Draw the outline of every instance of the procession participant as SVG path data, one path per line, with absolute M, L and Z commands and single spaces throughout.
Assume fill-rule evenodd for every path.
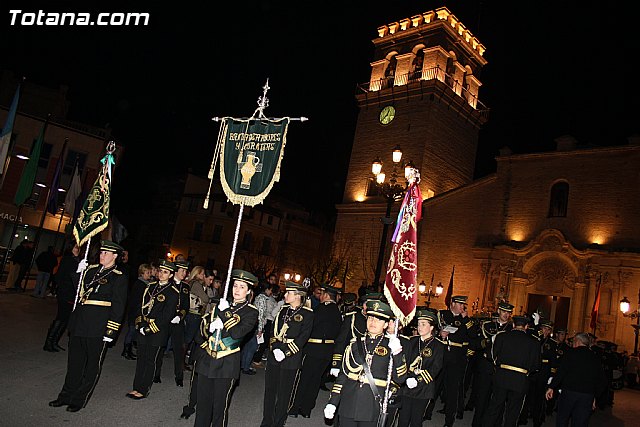
M 138 278 L 134 283 L 128 296 L 126 316 L 127 322 L 127 333 L 125 337 L 123 351 L 121 355 L 128 360 L 136 360 L 137 356 L 133 352 L 133 346 L 137 331 L 135 320 L 138 314 L 138 305 L 139 305 L 145 290 L 151 280 L 151 268 L 149 264 L 141 264 L 138 269 Z
M 116 268 L 116 260 L 122 252 L 123 248 L 114 242 L 103 240 L 100 247 L 99 264 L 88 266 L 81 278 L 79 297 L 75 309 L 71 315 L 69 325 L 70 335 L 67 372 L 64 385 L 56 400 L 49 402 L 49 406 L 56 407 L 67 405 L 66 411 L 76 412 L 85 407 L 99 379 L 102 365 L 107 349 L 107 344 L 113 342 L 119 330 L 126 306 L 127 292 L 127 277 Z
M 400 339 L 394 335 L 384 335 L 387 329 L 393 313 L 389 305 L 381 301 L 373 300 L 367 302 L 367 327 L 365 335 L 352 341 L 345 351 L 340 372 L 332 388 L 329 401 L 324 410 L 325 418 L 333 419 L 337 410 L 341 427 L 375 427 L 382 408 L 382 400 L 386 390 L 390 358 L 392 358 L 392 372 L 390 389 L 397 389 L 405 379 L 408 372 Z
M 342 316 L 336 303 L 336 298 L 340 290 L 326 283 L 318 287 L 321 291 L 319 298 L 319 303 L 314 310 L 314 317 L 311 335 L 303 351 L 304 357 L 300 377 L 300 383 L 304 385 L 296 394 L 294 403 L 289 412 L 289 416 L 296 417 L 300 415 L 305 418 L 309 418 L 312 410 L 315 406 L 324 373 L 331 363 L 335 340 L 340 330 L 342 322 Z
M 255 306 L 250 304 L 251 289 L 258 281 L 257 277 L 246 271 L 237 269 L 232 271 L 232 305 L 225 299 L 221 299 L 214 311 L 213 322 L 210 315 L 203 316 L 199 334 L 196 338 L 196 359 L 192 381 L 192 390 L 195 384 L 197 395 L 195 427 L 202 426 L 226 427 L 228 423 L 228 412 L 232 390 L 240 374 L 240 346 L 245 336 L 255 328 L 258 320 L 258 312 Z
M 136 319 L 138 349 L 135 374 L 132 391 L 126 394 L 127 397 L 137 400 L 142 399 L 148 396 L 153 380 L 156 375 L 156 361 L 164 343 L 167 341 L 171 319 L 175 316 L 175 308 L 178 303 L 180 295 L 178 290 L 171 280 L 176 268 L 174 264 L 163 259 L 158 266 L 158 281 L 151 282 L 145 290 L 140 304 L 137 308 L 138 312 Z
M 511 316 L 514 306 L 506 302 L 500 302 L 498 305 L 498 316 L 493 320 L 488 320 L 482 323 L 481 328 L 481 353 L 477 361 L 474 381 L 473 386 L 475 397 L 475 410 L 472 423 L 472 427 L 480 427 L 490 400 L 492 379 L 494 368 L 492 353 L 493 340 L 498 333 L 511 330 L 512 328 Z
M 403 347 L 406 360 L 409 366 L 405 385 L 402 389 L 402 402 L 398 422 L 398 427 L 421 427 L 423 422 L 423 415 L 429 400 L 435 398 L 435 379 L 441 372 L 444 360 L 445 345 L 434 336 L 438 322 L 436 311 L 428 309 L 423 309 L 416 312 L 418 335 L 411 337 L 408 344 Z
M 541 362 L 540 353 L 540 345 L 538 341 L 526 332 L 528 320 L 525 316 L 513 316 L 513 330 L 506 332 L 499 332 L 495 337 L 493 345 L 493 358 L 496 369 L 493 379 L 492 394 L 487 412 L 482 425 L 486 427 L 492 427 L 496 425 L 515 426 L 527 392 L 529 382 L 527 376 L 540 369 Z M 504 424 L 501 423 L 504 413 Z
M 353 338 L 361 338 L 366 332 L 367 325 L 366 306 L 367 301 L 374 300 L 381 301 L 384 297 L 383 293 L 365 292 L 359 299 L 360 308 L 346 314 L 343 319 L 340 331 L 336 339 L 332 358 L 330 374 L 336 378 L 338 374 L 342 363 L 342 358 L 345 350 Z
M 467 311 L 467 296 L 452 296 L 449 309 L 439 310 L 439 318 L 442 328 L 440 332 L 440 337 L 446 341 L 448 350 L 445 354 L 442 384 L 445 404 L 445 425 L 452 426 L 454 422 L 454 415 L 461 420 L 464 409 L 464 401 L 460 399 L 462 391 L 462 383 L 467 363 L 467 352 L 471 338 L 476 335 L 476 325 L 469 317 Z M 453 332 L 448 333 L 447 327 Z
M 185 323 L 185 330 L 184 341 L 186 350 L 185 365 L 188 371 L 192 369 L 195 353 L 192 353 L 195 345 L 195 338 L 199 331 L 201 319 L 205 312 L 209 306 L 209 297 L 207 293 L 208 286 L 205 282 L 205 269 L 201 266 L 194 266 L 190 273 L 188 280 L 190 290 L 189 299 L 189 310 L 184 319 Z
M 284 304 L 275 318 L 273 336 L 270 341 L 271 350 L 268 356 L 265 377 L 265 386 L 262 427 L 281 427 L 285 424 L 290 405 L 294 400 L 298 384 L 299 372 L 302 362 L 302 350 L 310 336 L 312 330 L 314 315 L 313 311 L 305 305 L 307 292 L 303 285 L 288 280 L 285 284 Z
M 557 342 L 552 338 L 553 324 L 551 320 L 546 319 L 540 321 L 540 335 L 541 367 L 540 371 L 531 376 L 531 405 L 530 409 L 533 420 L 534 427 L 540 427 L 544 421 L 545 416 L 547 412 L 545 407 L 547 403 L 545 396 L 549 379 L 554 375 L 557 369 Z

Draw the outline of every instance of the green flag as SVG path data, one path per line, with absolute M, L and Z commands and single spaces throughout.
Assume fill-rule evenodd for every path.
M 39 136 L 34 145 L 22 174 L 14 199 L 15 206 L 21 206 L 30 198 L 36 178 L 42 145 L 43 145 L 44 137 L 49 118 L 47 118 L 42 128 Z
M 86 199 L 81 209 L 73 229 L 73 233 L 78 246 L 81 246 L 103 230 L 108 226 L 111 188 L 111 166 L 115 164 L 112 153 L 108 147 L 108 153 L 101 161 L 103 165 L 92 187 L 89 191 Z
M 273 186 L 280 178 L 280 167 L 286 143 L 286 135 L 289 122 L 288 118 L 274 120 L 264 119 L 252 119 L 246 120 L 225 118 L 222 128 L 221 169 L 221 181 L 223 189 L 227 197 L 232 203 L 253 206 L 262 202 L 269 193 Z

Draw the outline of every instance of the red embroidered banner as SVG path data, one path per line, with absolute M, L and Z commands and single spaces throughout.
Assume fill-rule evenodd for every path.
M 414 317 L 417 303 L 417 223 L 421 219 L 422 205 L 422 198 L 419 186 L 414 181 L 407 190 L 398 216 L 396 227 L 392 240 L 393 245 L 387 268 L 384 291 L 386 297 L 394 313 L 402 325 L 406 326 Z

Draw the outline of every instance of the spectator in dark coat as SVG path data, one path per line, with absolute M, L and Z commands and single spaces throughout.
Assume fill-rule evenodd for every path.
M 24 279 L 30 266 L 33 255 L 34 247 L 34 243 L 24 239 L 16 248 L 11 258 L 12 263 L 19 265 L 19 271 L 12 288 L 7 290 L 20 291 L 24 291 L 22 288 L 22 282 Z
M 68 323 L 72 311 L 78 285 L 80 274 L 76 272 L 80 259 L 80 248 L 74 244 L 72 248 L 68 250 L 61 260 L 56 275 L 57 290 L 56 294 L 57 298 L 58 306 L 57 314 L 49 329 L 43 350 L 51 352 L 56 352 L 64 349 L 58 343 Z
M 593 411 L 596 407 L 596 399 L 606 388 L 606 378 L 600 360 L 589 348 L 590 339 L 587 333 L 577 333 L 573 339 L 573 349 L 564 354 L 559 368 L 552 380 L 546 393 L 547 400 L 551 399 L 555 393 L 559 391 L 556 425 L 561 426 L 569 425 L 569 418 L 572 426 L 586 426 Z
M 32 296 L 40 298 L 45 298 L 49 281 L 55 267 L 57 266 L 58 262 L 56 255 L 55 255 L 53 246 L 49 246 L 46 251 L 41 252 L 36 259 L 36 263 L 38 270 L 38 274 L 36 280 L 36 284 Z

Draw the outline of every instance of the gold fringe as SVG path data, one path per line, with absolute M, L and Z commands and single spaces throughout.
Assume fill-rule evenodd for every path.
M 385 282 L 384 293 L 391 308 L 395 316 L 399 320 L 403 327 L 409 324 L 415 315 L 416 313 L 416 305 L 414 305 L 413 310 L 409 314 L 405 316 L 403 312 L 395 302 L 392 297 L 391 293 L 387 287 Z M 395 332 L 397 335 L 398 331 Z

